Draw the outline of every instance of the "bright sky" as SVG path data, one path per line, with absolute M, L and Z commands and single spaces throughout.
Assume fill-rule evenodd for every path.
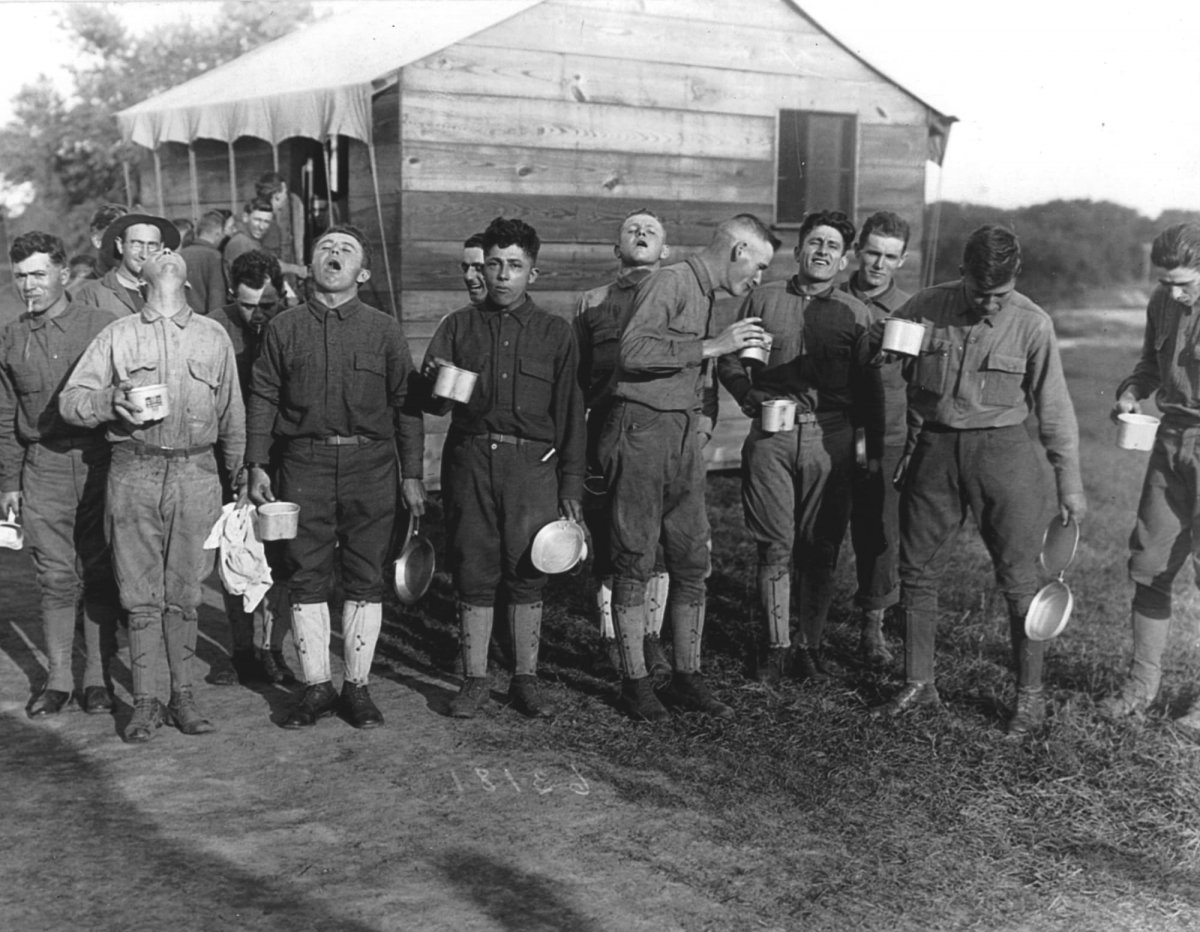
M 1152 217 L 1168 206 L 1200 210 L 1200 109 L 1192 102 L 1200 89 L 1200 3 L 1195 0 L 1145 0 L 1133 6 L 1101 0 L 1006 0 L 1002 3 L 974 3 L 969 0 L 799 0 L 801 7 L 861 55 L 941 111 L 960 118 L 953 129 L 941 181 L 942 197 L 1010 207 L 1059 198 L 1107 199 L 1131 206 Z M 54 74 L 71 54 L 54 24 L 61 3 L 0 1 L 0 11 L 9 40 L 0 61 L 0 120 L 8 119 L 11 95 L 40 71 Z M 127 2 L 131 21 L 211 15 L 214 4 L 183 2 Z M 936 172 L 930 194 L 937 194 Z

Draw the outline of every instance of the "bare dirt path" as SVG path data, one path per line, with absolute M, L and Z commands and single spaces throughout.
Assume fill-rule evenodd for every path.
M 385 728 L 359 733 L 337 718 L 300 733 L 282 730 L 271 721 L 292 699 L 284 689 L 202 686 L 198 698 L 221 730 L 210 736 L 186 737 L 166 727 L 146 746 L 126 746 L 117 735 L 129 711 L 123 704 L 115 717 L 71 711 L 39 722 L 27 719 L 23 707 L 44 673 L 34 582 L 26 554 L 0 551 L 0 785 L 0 833 L 7 842 L 0 857 L 0 928 L 27 930 L 348 930 L 629 930 L 766 928 L 672 879 L 672 859 L 711 859 L 712 870 L 732 870 L 738 853 L 704 842 L 705 817 L 626 801 L 584 761 L 526 755 L 498 756 L 483 738 L 509 710 L 497 707 L 473 723 L 453 721 L 443 713 L 454 683 L 400 667 L 373 682 L 372 691 L 387 720 Z M 210 589 L 202 624 L 201 657 L 212 658 L 220 631 L 217 593 Z M 123 636 L 117 696 L 128 702 L 127 650 Z

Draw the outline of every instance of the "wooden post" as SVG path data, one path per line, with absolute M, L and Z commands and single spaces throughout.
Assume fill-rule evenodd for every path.
M 158 214 L 161 218 L 166 216 L 161 167 L 161 162 L 157 146 L 152 151 L 154 162 L 157 193 Z
M 192 217 L 193 222 L 198 222 L 199 218 L 199 198 L 196 159 L 192 141 L 188 141 L 188 148 L 189 174 L 189 183 Z
M 234 149 L 234 142 L 231 140 L 227 142 L 228 150 L 229 183 L 230 199 L 230 208 L 235 218 L 240 217 L 240 213 L 238 208 L 237 195 L 236 163 Z
M 395 282 L 392 276 L 390 257 L 387 244 L 378 178 L 376 155 L 373 141 L 367 143 L 373 186 L 375 203 L 380 233 L 381 248 L 383 253 L 385 272 L 389 286 L 389 296 L 393 316 L 399 320 L 399 315 L 395 293 Z

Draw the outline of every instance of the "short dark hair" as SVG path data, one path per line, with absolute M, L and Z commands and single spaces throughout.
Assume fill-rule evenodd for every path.
M 247 201 L 242 211 L 247 215 L 257 211 L 262 212 L 274 213 L 274 209 L 269 199 L 256 196 Z
M 825 226 L 835 229 L 842 238 L 844 251 L 848 251 L 854 243 L 855 231 L 854 224 L 843 211 L 812 211 L 805 216 L 798 231 L 798 241 L 802 243 L 806 235 L 814 229 L 820 226 Z
M 127 214 L 129 210 L 123 205 L 112 203 L 107 203 L 102 205 L 94 211 L 89 222 L 89 232 L 101 234 L 118 218 Z
M 536 231 L 532 226 L 519 219 L 512 218 L 496 217 L 488 226 L 483 234 L 483 246 L 485 254 L 494 247 L 503 249 L 515 245 L 522 249 L 532 262 L 536 262 L 540 249 L 540 240 Z
M 12 241 L 9 252 L 10 261 L 15 264 L 22 262 L 36 254 L 43 253 L 47 254 L 52 264 L 61 268 L 66 266 L 67 262 L 66 248 L 62 240 L 58 237 L 51 234 L 39 231 L 33 231 L 18 236 Z
M 1168 270 L 1181 267 L 1200 270 L 1200 223 L 1186 222 L 1170 226 L 1159 233 L 1153 241 L 1151 248 L 1151 262 L 1157 267 Z
M 235 257 L 230 269 L 230 288 L 236 293 L 237 286 L 242 285 L 255 289 L 263 287 L 269 282 L 282 296 L 284 285 L 282 273 L 278 259 L 272 255 L 262 250 L 252 250 Z
M 77 267 L 85 267 L 89 269 L 89 273 L 86 278 L 97 278 L 98 261 L 95 256 L 84 253 L 71 256 L 67 264 L 73 273 Z
M 318 243 L 331 234 L 339 233 L 347 235 L 355 239 L 359 244 L 363 253 L 363 269 L 371 268 L 372 247 L 365 233 L 358 227 L 348 223 L 333 224 L 313 239 L 313 251 Z
M 1021 250 L 1019 240 L 1014 232 L 1000 225 L 988 224 L 977 229 L 967 238 L 963 253 L 963 273 L 969 276 L 978 287 L 985 290 L 995 288 L 1016 278 L 1021 268 Z
M 228 212 L 219 210 L 209 210 L 201 215 L 196 227 L 196 232 L 198 236 L 218 234 L 223 230 L 224 224 L 228 216 Z
M 194 240 L 195 227 L 191 220 L 186 218 L 176 218 L 171 221 L 180 234 L 180 248 L 191 244 Z
M 484 237 L 483 233 L 475 233 L 466 239 L 463 244 L 463 249 L 477 248 L 484 249 Z
M 268 199 L 283 188 L 286 183 L 286 179 L 278 172 L 271 171 L 263 174 L 259 177 L 255 185 L 256 196 Z
M 864 247 L 869 236 L 874 235 L 901 239 L 906 249 L 909 242 L 911 230 L 909 223 L 897 214 L 890 211 L 878 211 L 866 219 L 860 231 L 857 243 L 858 248 Z

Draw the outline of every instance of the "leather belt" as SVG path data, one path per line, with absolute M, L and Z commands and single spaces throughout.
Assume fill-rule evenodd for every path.
M 163 447 L 134 440 L 125 442 L 136 456 L 150 456 L 168 459 L 184 459 L 212 451 L 213 444 L 206 444 L 181 448 Z
M 327 446 L 360 445 L 364 445 L 374 442 L 372 438 L 359 435 L 346 436 L 334 435 L 321 438 L 320 442 Z
M 489 432 L 478 435 L 487 442 L 520 445 L 523 439 L 514 435 L 500 433 Z

